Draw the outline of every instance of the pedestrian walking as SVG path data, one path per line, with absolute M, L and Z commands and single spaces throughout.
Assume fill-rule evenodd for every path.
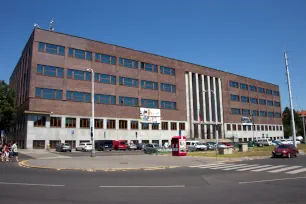
M 8 145 L 6 144 L 4 144 L 2 152 L 2 158 L 1 156 L 2 162 L 7 161 L 9 161 L 9 152 Z
M 18 154 L 18 148 L 16 142 L 15 140 L 11 148 L 12 152 L 12 157 L 15 157 L 17 163 L 19 161 Z

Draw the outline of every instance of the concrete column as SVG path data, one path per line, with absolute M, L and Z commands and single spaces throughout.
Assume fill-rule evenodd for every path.
M 212 112 L 211 97 L 211 93 L 210 80 L 210 76 L 207 76 L 208 84 L 207 90 L 208 94 L 208 99 L 207 99 L 209 103 L 209 120 L 207 121 L 212 122 Z
M 223 105 L 222 90 L 222 83 L 220 78 L 218 78 L 219 90 L 218 90 L 220 102 L 220 116 L 221 116 L 220 120 L 222 125 L 221 126 L 221 134 L 219 134 L 223 140 L 224 138 L 224 127 L 225 129 L 223 122 L 224 122 L 223 119 Z
M 50 128 L 50 124 L 51 116 L 46 116 L 46 126 L 44 127 L 49 128 Z
M 65 128 L 66 126 L 66 117 L 62 116 L 61 119 L 61 128 Z
M 207 120 L 206 115 L 206 96 L 205 91 L 207 91 L 205 86 L 204 75 L 201 75 L 202 81 L 202 86 L 203 94 L 202 92 L 203 100 L 203 108 L 202 113 L 204 122 L 208 121 Z
M 127 120 L 127 130 L 131 130 L 131 120 Z
M 193 122 L 194 124 L 193 109 L 193 94 L 192 89 L 193 91 L 192 78 L 192 72 L 189 72 L 189 91 L 190 107 L 190 131 L 191 133 L 190 138 L 194 138 L 194 129 Z
M 213 93 L 214 98 L 214 102 L 215 116 L 215 122 L 218 122 L 218 118 L 217 103 L 217 98 L 218 90 L 216 90 L 216 81 L 215 79 L 217 78 L 213 77 L 213 85 L 214 95 Z
M 185 73 L 185 82 L 186 98 L 186 105 L 187 115 L 186 132 L 187 133 L 186 137 L 191 138 L 191 125 L 190 108 L 189 91 L 189 77 L 188 73 Z
M 214 139 L 213 134 L 214 136 L 214 130 L 213 125 L 210 125 L 210 139 Z
M 206 141 L 207 137 L 207 125 L 204 125 L 204 138 Z
M 196 86 L 196 94 L 197 106 L 197 110 L 195 111 L 197 111 L 196 115 L 197 113 L 198 122 L 200 122 L 200 116 L 199 118 L 200 112 L 200 100 L 199 96 L 200 98 L 199 87 L 199 80 L 198 76 L 199 77 L 197 73 L 195 74 Z M 201 138 L 201 126 L 200 124 L 196 125 L 198 126 L 198 138 Z

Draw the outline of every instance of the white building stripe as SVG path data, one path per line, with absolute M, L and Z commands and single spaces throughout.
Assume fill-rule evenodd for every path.
M 278 168 L 285 167 L 288 165 L 277 165 L 279 166 L 274 166 L 260 169 L 253 170 L 251 171 L 258 172 L 265 171 Z
M 295 174 L 299 173 L 306 172 L 306 168 L 301 168 L 303 169 L 294 170 L 289 172 L 285 172 L 288 174 Z
M 218 108 L 217 104 L 218 106 L 217 101 L 217 95 L 218 93 L 216 83 L 216 79 L 217 78 L 213 77 L 213 83 L 214 95 L 213 93 L 214 98 L 214 102 L 215 116 L 215 121 L 218 122 L 218 111 L 217 106 Z
M 207 121 L 206 116 L 206 96 L 205 92 L 202 93 L 203 99 L 203 112 L 202 110 L 203 117 L 203 121 L 205 122 Z M 201 75 L 202 83 L 202 91 L 205 91 L 206 90 L 204 78 L 204 75 Z M 205 130 L 204 133 L 205 135 Z
M 258 165 L 253 165 L 253 167 L 249 167 L 236 170 L 237 171 L 246 171 L 250 170 L 264 167 L 270 166 L 272 165 L 264 165 L 262 166 Z
M 245 167 L 250 165 L 247 164 L 243 164 L 239 165 L 236 165 L 236 166 L 224 169 L 222 169 L 227 171 L 228 170 L 232 170 L 241 168 L 245 168 Z
M 188 166 L 192 168 L 204 167 L 209 166 L 207 167 L 211 166 L 215 166 L 225 164 L 223 163 L 217 163 L 213 164 L 206 164 L 202 165 Z
M 193 126 L 194 120 L 193 104 L 193 93 L 192 89 L 193 91 L 192 78 L 192 72 L 187 73 L 189 74 L 189 97 L 190 101 L 189 105 L 190 103 L 189 109 L 190 107 L 190 122 L 191 120 L 190 126 L 191 124 L 190 129 L 191 133 L 190 138 L 194 138 L 194 124 Z
M 209 110 L 208 108 L 209 112 L 209 118 L 208 122 L 212 122 L 212 111 L 211 111 L 212 109 L 211 104 L 212 106 L 211 101 L 211 93 L 210 80 L 210 76 L 207 76 L 208 86 L 206 91 L 208 92 L 208 99 L 207 99 L 209 103 Z M 210 134 L 212 134 L 212 132 L 210 129 Z
M 237 166 L 241 167 L 242 166 L 246 166 L 243 164 L 239 165 L 235 164 L 230 164 L 221 166 L 218 167 L 214 167 L 210 169 L 224 169 L 232 167 L 237 167 Z
M 275 170 L 269 171 L 267 172 L 272 173 L 277 173 L 286 171 L 299 168 L 303 167 L 301 166 L 291 166 L 289 167 L 283 168 Z
M 191 127 L 190 123 L 191 125 L 190 112 L 189 96 L 189 77 L 188 73 L 185 73 L 185 81 L 186 97 L 186 102 L 187 118 L 187 125 L 186 130 L 189 130 L 187 135 L 186 135 L 189 139 L 190 137 L 191 131 Z M 161 128 L 161 125 L 158 126 Z M 106 127 L 108 126 L 103 126 Z M 105 119 L 104 121 L 106 121 Z
M 224 138 L 224 127 L 225 129 L 223 122 L 223 105 L 222 90 L 222 83 L 220 78 L 218 78 L 219 90 L 218 90 L 220 102 L 220 115 L 221 119 L 220 117 L 221 121 L 220 119 L 221 123 L 221 135 L 220 133 L 221 138 Z

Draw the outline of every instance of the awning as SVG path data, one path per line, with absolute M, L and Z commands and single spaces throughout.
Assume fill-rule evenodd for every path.
M 50 112 L 38 111 L 34 111 L 26 110 L 23 112 L 26 114 L 35 114 L 46 115 L 50 115 L 54 113 Z

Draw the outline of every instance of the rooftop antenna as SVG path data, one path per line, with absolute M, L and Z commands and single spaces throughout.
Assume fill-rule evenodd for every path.
M 52 31 L 54 31 L 53 25 L 54 21 L 53 18 L 50 22 L 49 30 Z
M 36 28 L 40 28 L 40 26 L 38 24 L 34 23 L 34 27 Z

